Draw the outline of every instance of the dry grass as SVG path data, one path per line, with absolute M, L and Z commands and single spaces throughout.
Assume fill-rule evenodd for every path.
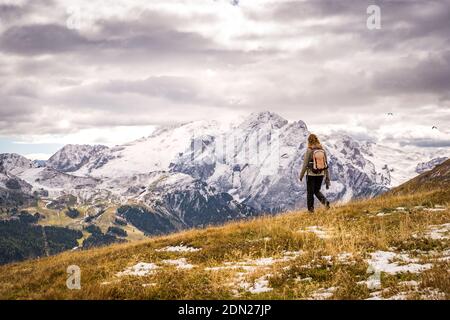
M 425 232 L 428 226 L 450 223 L 449 196 L 448 190 L 401 196 L 386 196 L 336 207 L 328 211 L 318 210 L 315 215 L 304 212 L 291 212 L 280 215 L 230 223 L 224 226 L 185 231 L 180 233 L 80 252 L 68 252 L 48 258 L 7 265 L 0 267 L 0 298 L 5 299 L 233 299 L 237 297 L 245 299 L 303 299 L 310 298 L 319 289 L 336 288 L 328 298 L 341 299 L 364 299 L 369 297 L 371 290 L 359 282 L 367 279 L 367 255 L 377 250 L 395 250 L 413 253 L 419 250 L 426 253 L 448 251 L 449 241 L 444 239 L 435 241 L 413 236 Z M 447 262 L 439 262 L 431 269 L 418 274 L 382 275 L 383 295 L 388 296 L 402 292 L 400 282 L 411 279 L 418 280 L 422 290 L 438 290 L 445 299 L 450 298 L 449 268 Z M 153 274 L 142 277 L 116 277 L 117 273 L 139 262 L 149 262 L 161 265 L 163 260 L 183 258 L 196 267 L 188 270 L 180 270 L 173 267 L 161 267 Z M 244 267 L 214 271 L 204 270 L 209 267 L 225 266 L 228 261 L 236 263 L 270 256 L 279 261 L 247 272 Z M 69 290 L 66 286 L 66 268 L 70 265 L 77 265 L 82 269 L 81 290 Z M 254 294 L 239 285 L 242 280 L 251 284 L 267 274 L 270 291 Z M 162 252 L 155 249 L 182 244 L 203 249 L 196 252 Z M 332 237 L 323 239 L 310 232 L 298 232 L 312 226 L 319 226 L 331 232 Z M 421 205 L 431 207 L 437 204 L 447 206 L 445 211 L 435 212 L 413 208 Z M 287 251 L 304 251 L 294 259 L 282 260 Z M 343 253 L 352 254 L 351 262 L 341 261 L 338 256 Z M 416 299 L 425 298 L 418 290 L 407 297 Z M 406 207 L 405 211 L 394 211 L 398 207 Z M 390 215 L 376 216 L 380 212 L 391 213 Z

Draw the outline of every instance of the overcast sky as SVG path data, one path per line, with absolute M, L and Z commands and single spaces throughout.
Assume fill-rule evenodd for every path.
M 312 131 L 324 132 L 345 131 L 358 138 L 424 148 L 450 147 L 450 0 L 432 1 L 373 1 L 322 0 L 300 1 L 266 0 L 107 0 L 0 0 L 0 152 L 17 152 L 34 157 L 44 158 L 66 143 L 97 143 L 115 145 L 149 134 L 156 125 L 204 119 L 234 119 L 255 111 L 270 110 L 290 120 L 304 120 Z M 381 29 L 367 29 L 367 6 L 377 4 L 381 10 Z

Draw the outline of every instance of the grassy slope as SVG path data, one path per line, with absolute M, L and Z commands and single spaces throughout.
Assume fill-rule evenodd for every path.
M 408 252 L 412 256 L 419 255 L 421 263 L 432 262 L 433 268 L 418 274 L 404 273 L 394 275 L 382 274 L 383 297 L 388 297 L 405 291 L 401 281 L 410 280 L 419 280 L 419 290 L 408 292 L 408 298 L 422 298 L 421 293 L 437 290 L 441 293 L 440 298 L 450 298 L 449 260 L 439 261 L 431 257 L 431 253 L 438 256 L 449 248 L 449 239 L 433 240 L 423 236 L 415 237 L 414 234 L 424 234 L 430 225 L 439 225 L 450 222 L 450 192 L 446 190 L 405 195 L 388 195 L 375 199 L 356 202 L 312 215 L 305 212 L 294 212 L 272 217 L 267 217 L 199 230 L 193 230 L 137 242 L 78 252 L 69 252 L 39 260 L 29 261 L 0 267 L 0 298 L 7 299 L 216 299 L 250 298 L 295 299 L 309 298 L 319 289 L 336 288 L 330 298 L 343 299 L 361 299 L 369 297 L 370 290 L 358 281 L 367 280 L 368 254 L 377 250 L 388 250 Z M 116 273 L 139 262 L 161 263 L 163 259 L 177 259 L 183 257 L 195 267 L 189 270 L 179 270 L 174 267 L 161 267 L 155 274 L 142 277 L 117 277 Z M 305 251 L 295 259 L 266 266 L 258 266 L 245 274 L 245 269 L 204 270 L 208 267 L 223 266 L 227 262 L 236 262 L 265 257 L 281 257 L 285 251 Z M 73 291 L 66 288 L 66 268 L 74 263 L 82 269 L 82 289 Z M 253 294 L 239 287 L 241 280 L 252 284 L 257 279 L 269 273 L 268 284 L 273 290 L 269 292 Z M 181 244 L 202 248 L 199 252 L 181 253 L 160 252 L 155 249 Z M 330 239 L 322 239 L 311 233 L 297 231 L 309 226 L 318 226 L 332 230 Z M 447 209 L 439 211 L 431 211 L 414 207 L 419 205 L 432 207 L 436 204 L 444 205 Z M 342 253 L 352 253 L 351 263 L 340 262 L 337 256 Z M 399 206 L 407 207 L 407 211 L 394 211 Z M 390 212 L 390 215 L 376 216 L 380 212 Z M 300 278 L 307 278 L 311 281 L 296 281 Z

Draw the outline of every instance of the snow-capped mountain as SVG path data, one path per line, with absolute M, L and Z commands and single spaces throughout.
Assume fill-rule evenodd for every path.
M 170 164 L 180 152 L 181 153 L 188 148 L 193 137 L 199 134 L 210 134 L 214 135 L 221 131 L 220 123 L 213 121 L 199 121 L 185 124 L 163 127 L 156 131 L 148 137 L 144 138 L 119 146 L 109 149 L 104 149 L 95 157 L 91 157 L 90 160 L 73 173 L 74 175 L 83 176 L 87 175 L 100 178 L 111 178 L 136 174 L 168 170 Z M 72 159 L 65 157 L 60 160 L 72 163 Z
M 75 145 L 69 144 L 64 147 L 56 153 L 46 162 L 46 166 L 63 172 L 73 172 L 79 169 L 87 163 L 92 159 L 97 159 L 101 156 L 104 151 L 108 149 L 106 146 L 98 145 L 93 146 L 87 145 Z
M 32 200 L 33 186 L 15 175 L 16 174 L 22 173 L 33 168 L 33 165 L 31 161 L 17 154 L 0 154 L 0 208 L 5 207 L 26 205 Z
M 24 172 L 27 170 L 35 167 L 32 161 L 20 155 L 12 153 L 13 154 L 0 154 L 0 172 L 16 175 Z
M 397 187 L 388 192 L 395 195 L 402 195 L 409 194 L 417 192 L 429 192 L 435 190 L 440 190 L 447 194 L 445 201 L 448 199 L 448 193 L 450 189 L 450 159 L 448 159 L 443 162 L 437 165 L 430 170 L 426 171 L 412 179 L 401 185 Z
M 299 181 L 299 174 L 306 149 L 306 139 L 309 134 L 306 124 L 302 121 L 290 122 L 273 113 L 265 112 L 251 115 L 240 124 L 218 136 L 200 136 L 192 143 L 199 148 L 192 148 L 177 157 L 171 166 L 171 171 L 189 174 L 205 181 L 219 190 L 232 194 L 236 199 L 262 212 L 277 212 L 295 209 L 304 206 L 306 193 L 305 185 Z M 360 145 L 349 137 L 342 136 L 323 140 L 329 156 L 332 184 L 332 188 L 326 193 L 331 200 L 348 200 L 355 197 L 372 196 L 387 190 L 390 182 L 388 173 L 384 171 L 376 171 L 375 166 L 362 155 Z
M 23 180 L 11 175 L 5 173 L 0 171 L 0 208 L 7 207 L 15 206 L 19 205 L 20 206 L 28 204 L 32 199 L 32 186 Z
M 419 163 L 416 167 L 416 169 L 415 171 L 419 174 L 423 173 L 423 172 L 431 170 L 436 167 L 436 166 L 441 164 L 447 160 L 449 158 L 447 157 L 438 157 L 430 160 L 431 161 L 423 162 Z
M 307 126 L 303 121 L 290 122 L 271 112 L 260 112 L 251 115 L 242 121 L 234 124 L 224 124 L 214 121 L 200 121 L 160 128 L 147 137 L 123 145 L 110 148 L 104 146 L 68 145 L 56 153 L 43 166 L 18 155 L 10 154 L 0 155 L 0 170 L 7 179 L 17 179 L 25 194 L 43 196 L 53 199 L 68 195 L 74 195 L 80 204 L 87 205 L 100 202 L 128 207 L 120 211 L 122 216 L 128 217 L 141 227 L 144 232 L 149 234 L 229 220 L 261 213 L 275 213 L 304 207 L 306 194 L 305 185 L 299 181 L 299 174 L 306 148 L 306 140 L 309 133 Z M 375 196 L 413 177 L 416 173 L 416 164 L 432 158 L 419 152 L 410 152 L 367 142 L 359 142 L 348 136 L 339 134 L 321 137 L 328 156 L 332 182 L 330 190 L 325 191 L 331 201 L 347 201 L 354 198 Z M 144 226 L 135 219 L 136 215 L 148 222 Z M 144 212 L 153 217 L 142 218 Z M 9 190 L 3 182 L 3 190 Z M 136 212 L 130 208 L 140 208 Z
M 48 167 L 43 167 L 28 159 L 17 154 L 0 154 L 0 171 L 10 178 L 19 181 L 23 181 L 22 185 L 30 185 L 33 192 L 43 192 L 51 197 L 57 197 L 62 194 L 74 192 L 76 190 L 93 189 L 99 186 L 100 180 L 89 177 L 82 177 L 76 176 Z
M 384 177 L 389 177 L 390 181 L 388 184 L 389 188 L 395 187 L 409 180 L 418 174 L 418 168 L 422 167 L 426 170 L 434 167 L 433 163 L 439 164 L 434 159 L 439 155 L 445 155 L 447 159 L 450 154 L 450 150 L 436 149 L 428 150 L 424 149 L 398 148 L 378 144 L 371 142 L 361 143 L 361 150 L 364 155 L 364 157 L 374 164 L 375 170 L 379 173 L 384 173 Z

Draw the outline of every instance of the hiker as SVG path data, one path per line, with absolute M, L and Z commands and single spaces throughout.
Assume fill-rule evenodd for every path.
M 314 212 L 314 194 L 318 199 L 327 209 L 330 207 L 330 203 L 320 191 L 324 176 L 327 190 L 330 186 L 330 180 L 328 168 L 328 164 L 326 154 L 318 138 L 315 134 L 310 134 L 308 138 L 308 147 L 305 155 L 302 169 L 300 175 L 300 181 L 302 181 L 306 172 L 307 192 L 307 207 L 309 212 Z

